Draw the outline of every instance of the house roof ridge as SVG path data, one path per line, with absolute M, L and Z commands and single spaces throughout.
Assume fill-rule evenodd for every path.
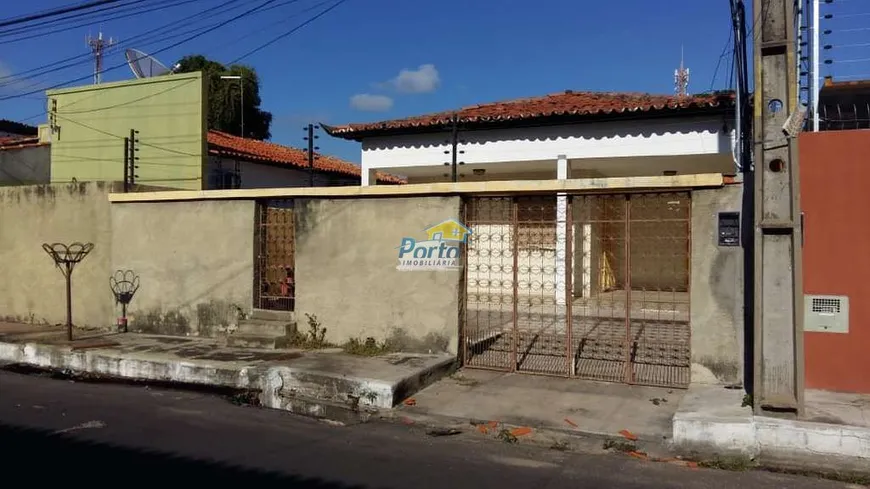
M 717 108 L 723 104 L 734 104 L 735 94 L 729 91 L 693 94 L 694 95 L 657 94 L 644 92 L 612 91 L 575 91 L 571 89 L 556 93 L 481 103 L 457 109 L 376 122 L 349 124 L 338 126 L 323 126 L 327 133 L 333 136 L 353 139 L 361 134 L 371 134 L 415 129 L 445 125 L 455 118 L 464 123 L 494 123 L 552 117 L 569 117 L 639 113 L 672 110 Z

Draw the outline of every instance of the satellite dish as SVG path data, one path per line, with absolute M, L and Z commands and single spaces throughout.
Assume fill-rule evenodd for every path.
M 172 71 L 152 56 L 135 49 L 126 49 L 125 56 L 130 67 L 136 78 L 146 78 L 164 75 L 173 73 Z

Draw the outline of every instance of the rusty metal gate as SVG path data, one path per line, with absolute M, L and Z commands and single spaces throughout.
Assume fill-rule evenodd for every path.
M 472 231 L 467 248 L 462 340 L 464 365 L 471 367 L 681 388 L 689 384 L 690 358 L 689 295 L 690 246 L 690 194 L 680 193 L 511 197 L 475 197 L 465 201 L 465 223 Z
M 255 308 L 284 311 L 293 311 L 295 306 L 295 233 L 293 204 L 292 200 L 268 200 L 260 203 L 257 207 L 256 246 L 257 252 L 254 277 Z

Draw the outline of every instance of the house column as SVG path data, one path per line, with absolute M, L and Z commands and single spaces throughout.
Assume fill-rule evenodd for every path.
M 376 170 L 370 168 L 363 162 L 361 166 L 361 181 L 360 185 L 365 186 L 376 185 L 377 181 Z
M 567 273 L 571 272 L 566 269 L 567 257 L 567 207 L 568 203 L 567 194 L 563 193 L 557 194 L 556 213 L 556 245 L 555 268 L 556 277 L 555 284 L 556 304 L 562 306 L 566 305 L 566 281 Z M 566 155 L 559 155 L 557 161 L 557 180 L 564 180 L 568 179 L 569 165 Z

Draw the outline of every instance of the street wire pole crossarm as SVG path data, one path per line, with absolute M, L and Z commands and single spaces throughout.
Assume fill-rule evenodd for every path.
M 796 137 L 789 137 L 786 129 L 798 114 L 798 82 L 794 68 L 795 52 L 793 14 L 794 0 L 756 0 L 753 4 L 755 64 L 754 142 L 755 146 L 754 231 L 754 375 L 752 393 L 754 411 L 759 414 L 765 411 L 803 414 L 804 382 L 803 376 L 802 259 L 800 232 L 799 173 Z

